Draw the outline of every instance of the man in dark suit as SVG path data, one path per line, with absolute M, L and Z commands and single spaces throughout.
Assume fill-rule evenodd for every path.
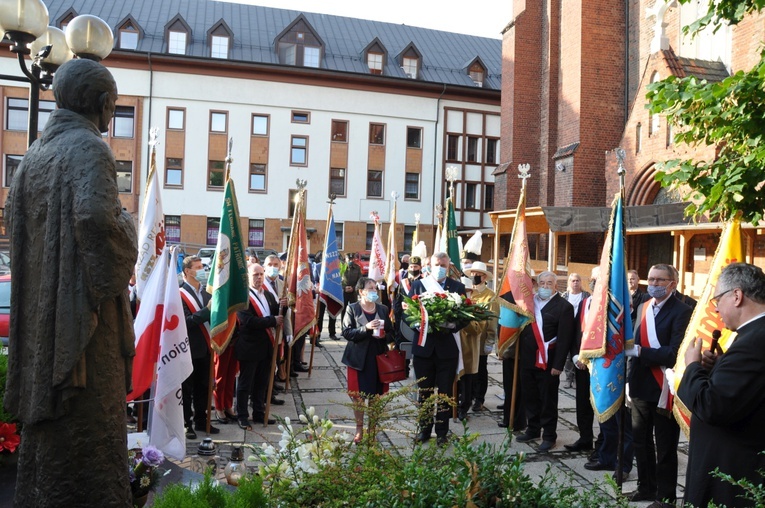
M 198 278 L 206 280 L 201 259 L 197 256 L 187 256 L 183 262 L 183 281 L 180 290 L 191 352 L 193 368 L 193 372 L 182 384 L 182 399 L 186 429 L 186 438 L 191 439 L 196 439 L 196 431 L 206 432 L 211 353 L 209 329 L 210 311 L 207 305 L 211 297 L 202 285 Z M 210 426 L 210 434 L 219 434 L 219 429 Z M 194 424 L 192 429 L 192 403 L 193 405 L 193 420 Z
M 632 402 L 633 443 L 638 473 L 638 489 L 629 495 L 630 501 L 657 500 L 657 506 L 662 506 L 666 502 L 674 504 L 676 497 L 678 459 L 677 450 L 680 429 L 671 412 L 672 401 L 664 371 L 674 366 L 677 354 L 691 316 L 691 308 L 672 295 L 677 285 L 676 273 L 670 265 L 658 264 L 651 267 L 648 276 L 648 293 L 651 299 L 639 305 L 634 331 L 635 347 L 624 352 L 629 358 L 629 392 Z
M 569 355 L 572 359 L 573 376 L 575 380 L 576 419 L 580 437 L 575 443 L 563 445 L 568 451 L 578 451 L 593 450 L 593 432 L 594 412 L 590 400 L 590 374 L 586 367 L 578 360 L 584 323 L 584 318 L 590 299 L 590 292 L 582 291 L 581 278 L 578 273 L 570 273 L 568 280 L 568 291 L 561 296 L 573 306 L 576 325 L 574 337 L 571 343 Z
M 453 394 L 453 385 L 459 361 L 458 336 L 450 332 L 433 332 L 428 334 L 425 345 L 420 347 L 415 339 L 412 350 L 412 361 L 416 377 L 423 380 L 419 382 L 419 400 L 421 404 L 430 396 L 437 386 L 439 394 L 451 398 Z M 465 286 L 460 282 L 447 277 L 451 259 L 446 253 L 438 252 L 431 257 L 431 273 L 428 277 L 413 281 L 409 296 L 417 295 L 426 292 L 448 292 L 465 295 Z M 438 404 L 435 427 L 438 445 L 447 444 L 447 435 L 449 428 L 449 418 L 450 408 L 445 404 Z M 419 423 L 419 432 L 415 439 L 416 442 L 424 442 L 430 439 L 433 426 L 433 417 L 428 413 Z M 465 323 L 454 323 L 454 332 L 465 326 Z
M 237 389 L 237 417 L 241 428 L 251 430 L 248 420 L 249 415 L 248 402 L 252 390 L 253 408 L 253 422 L 258 423 L 265 423 L 266 396 L 271 372 L 272 357 L 276 339 L 276 327 L 283 323 L 283 318 L 279 313 L 279 304 L 270 292 L 263 287 L 264 269 L 260 264 L 251 264 L 248 269 L 250 284 L 248 310 L 236 312 L 239 326 L 239 336 L 234 348 L 240 367 Z M 267 424 L 275 424 L 275 419 L 269 418 Z
M 558 390 L 560 377 L 576 331 L 576 325 L 573 306 L 557 292 L 557 277 L 553 272 L 545 271 L 537 276 L 538 290 L 534 297 L 535 322 L 524 328 L 520 336 L 520 363 L 524 403 L 528 422 L 526 432 L 517 438 L 517 442 L 528 442 L 539 438 L 541 432 L 543 441 L 539 447 L 539 451 L 548 451 L 554 446 L 557 438 L 558 404 Z
M 765 458 L 760 452 L 765 449 L 765 375 L 765 279 L 765 275 L 759 267 L 744 263 L 733 263 L 723 270 L 716 284 L 713 301 L 727 328 L 738 333 L 735 340 L 723 355 L 708 351 L 701 353 L 702 341 L 697 338 L 688 348 L 685 355 L 686 369 L 677 391 L 692 413 L 685 495 L 684 501 L 698 507 L 707 506 L 710 501 L 730 507 L 755 505 L 740 498 L 744 493 L 742 488 L 710 475 L 715 468 L 737 480 L 747 479 L 756 485 L 763 480 L 758 472 L 765 469 Z
M 631 316 L 633 324 L 635 323 L 637 314 L 637 309 L 639 305 L 650 298 L 647 294 L 639 288 L 640 278 L 637 270 L 632 269 L 628 271 L 628 286 L 631 297 Z

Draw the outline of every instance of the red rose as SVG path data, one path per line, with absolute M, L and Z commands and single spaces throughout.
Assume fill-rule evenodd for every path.
M 442 299 L 446 299 L 447 297 L 447 295 L 442 293 L 439 293 L 438 296 Z
M 465 304 L 467 305 L 471 305 L 473 304 L 471 300 L 469 298 L 465 298 L 464 301 Z
M 416 294 L 412 296 L 412 300 L 417 301 L 419 300 L 419 296 L 420 295 Z
M 12 453 L 15 451 L 20 442 L 20 437 L 16 432 L 16 425 L 12 423 L 0 423 L 0 452 L 5 451 Z

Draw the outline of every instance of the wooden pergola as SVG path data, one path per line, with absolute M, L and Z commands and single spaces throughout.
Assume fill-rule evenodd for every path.
M 608 228 L 608 218 L 603 222 L 604 213 L 610 218 L 610 207 L 588 208 L 573 208 L 540 207 L 527 207 L 525 213 L 527 234 L 543 234 L 548 235 L 546 270 L 569 272 L 568 253 L 565 257 L 567 263 L 562 266 L 556 263 L 559 251 L 559 240 L 561 236 L 584 233 L 603 232 Z M 651 223 L 650 214 L 641 212 L 650 212 L 649 207 L 627 207 L 633 210 L 638 218 L 632 221 L 635 225 L 627 227 L 627 236 L 668 233 L 673 237 L 673 266 L 677 267 L 679 274 L 678 290 L 685 293 L 686 265 L 682 260 L 687 259 L 690 242 L 694 236 L 721 232 L 724 224 L 720 222 L 692 223 L 686 220 L 672 224 L 653 224 L 642 225 L 641 223 Z M 500 253 L 500 236 L 511 235 L 516 218 L 516 209 L 491 212 L 489 214 L 494 229 L 492 255 L 492 264 L 495 287 L 498 287 L 502 264 L 508 252 Z M 745 261 L 754 264 L 755 241 L 765 228 L 765 223 L 755 227 L 750 224 L 742 224 L 742 233 L 746 255 Z M 596 218 L 577 227 L 576 220 L 560 221 L 560 215 L 554 212 L 562 210 L 568 213 L 568 217 L 576 218 L 578 214 L 588 214 Z M 653 205 L 661 207 L 672 206 L 678 209 L 684 208 L 684 203 L 669 205 Z M 584 272 L 584 266 L 590 267 L 595 265 L 576 264 L 575 270 Z M 672 217 L 677 217 L 674 208 L 671 212 Z M 570 247 L 570 242 L 566 242 L 566 249 Z M 535 266 L 539 267 L 541 263 L 537 262 Z

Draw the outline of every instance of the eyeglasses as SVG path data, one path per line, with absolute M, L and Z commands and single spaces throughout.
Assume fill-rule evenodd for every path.
M 710 299 L 710 303 L 717 308 L 719 300 L 726 294 L 735 289 L 736 288 L 731 288 L 715 296 Z
M 661 283 L 668 282 L 672 280 L 673 279 L 663 278 L 648 278 L 647 280 L 648 284 Z

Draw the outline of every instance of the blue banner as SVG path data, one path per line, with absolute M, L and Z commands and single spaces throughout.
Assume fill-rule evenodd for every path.
M 325 302 L 327 312 L 334 318 L 338 316 L 342 310 L 343 304 L 343 290 L 342 286 L 336 233 L 333 215 L 330 212 L 329 222 L 322 260 L 319 283 L 320 298 Z

